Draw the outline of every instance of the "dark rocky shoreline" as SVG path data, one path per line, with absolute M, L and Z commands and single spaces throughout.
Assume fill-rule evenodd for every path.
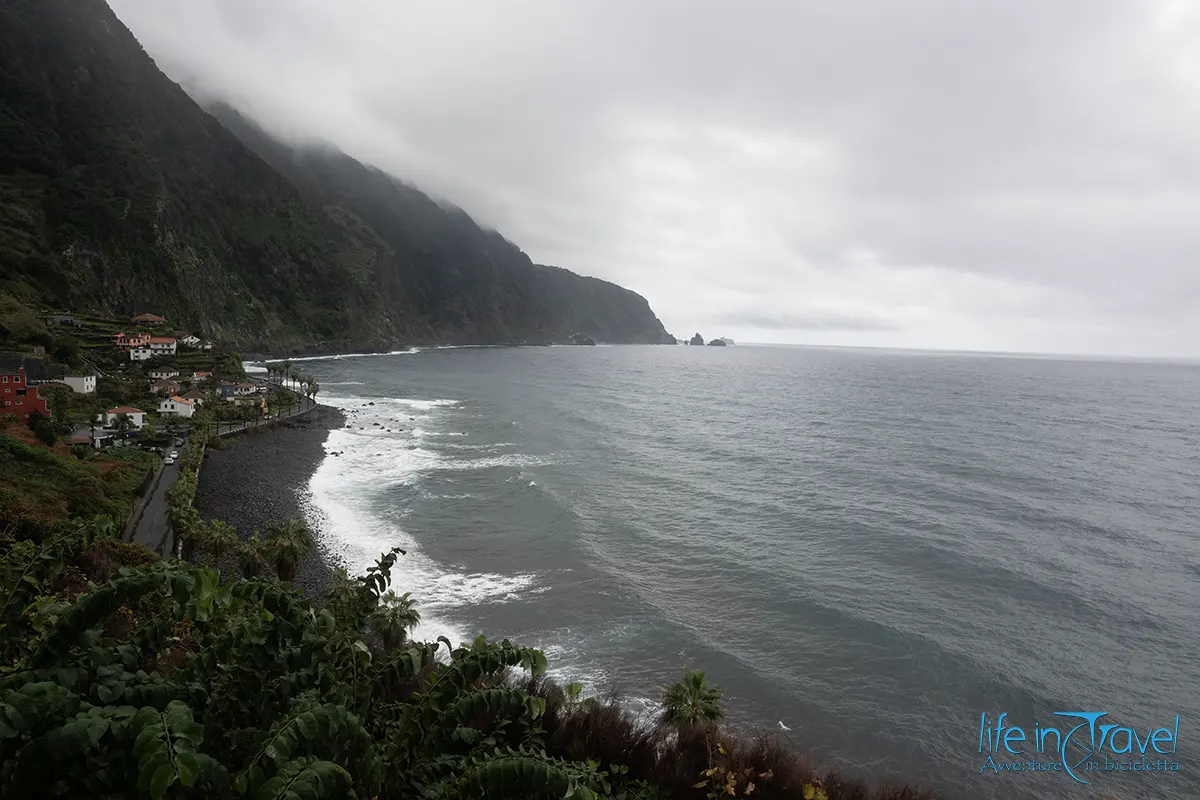
M 284 421 L 277 426 L 225 441 L 221 449 L 207 448 L 194 503 L 204 519 L 219 519 L 235 527 L 240 538 L 248 538 L 255 529 L 263 530 L 273 521 L 294 518 L 305 519 L 308 482 L 325 456 L 324 444 L 330 431 L 344 426 L 346 419 L 339 409 L 319 405 L 316 410 L 304 418 Z M 311 596 L 319 595 L 341 559 L 325 547 L 319 530 L 314 529 L 318 545 L 314 554 L 300 564 L 294 583 Z M 232 559 L 226 558 L 220 566 L 223 573 L 229 570 L 236 574 L 238 569 Z

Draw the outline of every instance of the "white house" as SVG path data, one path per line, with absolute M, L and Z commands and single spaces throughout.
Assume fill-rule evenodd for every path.
M 149 374 L 150 377 L 157 380 L 173 378 L 178 377 L 180 374 L 177 368 L 173 367 L 159 367 L 151 370 Z
M 139 409 L 131 407 L 124 406 L 112 408 L 106 411 L 104 415 L 104 420 L 106 427 L 115 427 L 119 416 L 123 414 L 128 417 L 132 423 L 132 427 L 139 430 L 145 423 L 145 412 Z
M 185 346 L 194 348 L 199 346 L 201 342 L 200 338 L 192 334 L 187 334 L 178 339 L 179 343 Z
M 97 377 L 94 373 L 90 375 L 69 375 L 63 378 L 62 382 L 69 386 L 75 393 L 89 394 L 96 391 Z
M 158 408 L 160 414 L 174 414 L 186 418 L 192 417 L 195 411 L 195 405 L 193 401 L 184 398 L 180 396 L 173 396 L 161 401 Z
M 148 347 L 132 347 L 129 351 L 131 361 L 143 361 L 148 360 L 156 354 Z
M 243 382 L 237 383 L 233 383 L 223 382 L 220 387 L 221 394 L 227 399 L 252 395 L 256 393 L 258 388 L 256 384 Z
M 205 350 L 212 350 L 213 346 L 211 342 L 207 341 L 203 341 L 199 346 L 200 349 Z
M 175 355 L 177 351 L 177 341 L 172 337 L 151 337 L 148 345 L 155 356 L 171 355 Z

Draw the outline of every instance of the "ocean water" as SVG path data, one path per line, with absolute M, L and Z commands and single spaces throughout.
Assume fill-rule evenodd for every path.
M 303 368 L 321 382 L 321 400 L 347 410 L 349 425 L 329 435 L 326 458 L 311 481 L 312 514 L 327 542 L 360 569 L 392 545 L 409 549 L 395 573 L 397 589 L 415 593 L 426 616 L 419 635 L 508 637 L 545 648 L 557 675 L 602 691 L 613 685 L 646 710 L 684 668 L 702 667 L 724 691 L 733 723 L 775 731 L 824 762 L 862 776 L 890 775 L 934 785 L 953 798 L 1200 798 L 1196 724 L 1200 721 L 1200 369 L 1197 365 L 868 350 L 737 346 L 733 347 L 461 348 L 306 361 Z M 1026 728 L 1074 725 L 1053 711 L 1100 711 L 1141 731 L 1179 722 L 1178 773 L 1081 773 L 1085 786 L 1062 773 L 981 773 L 980 714 Z

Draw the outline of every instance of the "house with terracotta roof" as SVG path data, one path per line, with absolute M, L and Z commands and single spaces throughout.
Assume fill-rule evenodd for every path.
M 132 317 L 132 322 L 140 324 L 153 324 L 151 325 L 163 324 L 167 321 L 165 318 L 154 314 L 144 313 Z
M 154 356 L 175 355 L 177 351 L 177 342 L 175 338 L 171 337 L 150 337 L 149 343 L 149 347 Z
M 184 418 L 190 418 L 195 412 L 195 404 L 192 400 L 176 395 L 160 401 L 158 409 L 160 414 L 174 414 Z
M 119 347 L 127 348 L 136 347 L 143 347 L 148 345 L 150 338 L 149 334 L 137 333 L 129 334 L 121 332 L 113 335 L 113 343 Z
M 50 415 L 46 399 L 39 397 L 38 389 L 28 385 L 24 367 L 22 366 L 16 371 L 0 368 L 0 414 L 15 414 L 23 420 L 28 420 L 29 416 L 35 411 L 46 417 Z
M 170 366 L 152 368 L 149 373 L 149 377 L 156 379 L 169 379 L 179 377 L 180 373 L 176 367 Z
M 139 429 L 143 427 L 145 423 L 145 412 L 137 408 L 126 406 L 120 406 L 109 409 L 104 412 L 104 422 L 107 427 L 115 427 L 118 419 L 121 415 L 127 416 L 131 422 L 134 429 Z
M 212 377 L 212 373 L 207 371 L 195 371 L 192 376 L 192 380 L 197 381 L 201 381 L 209 379 Z

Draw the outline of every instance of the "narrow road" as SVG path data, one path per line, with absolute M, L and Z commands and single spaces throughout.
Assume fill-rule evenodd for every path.
M 168 523 L 166 493 L 178 477 L 181 467 L 178 459 L 175 464 L 165 465 L 153 492 L 133 533 L 132 540 L 159 553 L 165 558 L 171 558 L 175 546 L 174 537 Z M 298 397 L 298 403 L 278 418 L 288 418 L 309 412 L 317 405 L 314 399 Z M 254 423 L 242 423 L 227 427 L 218 424 L 215 431 L 216 435 L 224 436 L 277 419 L 273 416 Z M 169 450 L 182 451 L 183 447 L 173 447 Z
M 166 556 L 171 555 L 161 548 L 168 535 L 166 492 L 179 476 L 180 464 L 177 459 L 176 463 L 164 466 L 150 499 L 133 533 L 133 541 Z

